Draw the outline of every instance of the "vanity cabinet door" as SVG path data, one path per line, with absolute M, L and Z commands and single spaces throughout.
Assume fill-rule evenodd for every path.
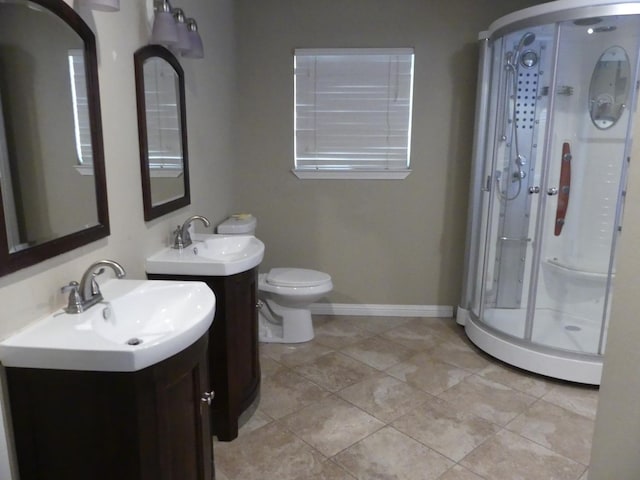
M 259 391 L 260 379 L 257 306 L 257 268 L 249 271 L 227 277 L 220 277 L 211 284 L 218 300 L 220 291 L 223 298 L 224 310 L 224 320 L 217 323 L 218 315 L 214 321 L 210 339 L 212 353 L 210 367 L 214 386 L 224 385 L 219 403 L 214 402 L 212 412 L 212 429 L 220 441 L 230 441 L 238 436 L 238 418 L 254 401 Z M 216 352 L 224 352 L 224 358 L 216 358 Z
M 211 407 L 211 429 L 220 441 L 231 441 L 238 436 L 238 418 L 255 400 L 259 392 L 261 373 L 259 359 L 257 296 L 258 269 L 254 269 L 228 276 L 192 276 L 157 274 L 147 274 L 148 279 L 157 280 L 200 281 L 206 283 L 216 295 L 216 310 L 214 320 L 209 332 L 209 372 L 211 385 L 216 394 Z
M 187 349 L 160 363 L 137 372 L 105 372 L 7 368 L 7 380 L 20 480 L 62 479 L 67 480 L 210 480 L 215 478 L 208 411 L 210 407 L 200 399 L 209 389 L 207 345 L 209 340 L 207 334 Z
M 155 426 L 158 431 L 148 430 L 149 435 L 157 434 L 158 444 L 158 478 L 166 480 L 209 480 L 213 478 L 213 455 L 209 414 L 210 407 L 205 396 L 209 391 L 208 358 L 206 349 L 202 349 L 196 357 L 182 358 L 163 368 L 157 368 L 154 372 L 156 422 L 149 422 L 148 426 Z

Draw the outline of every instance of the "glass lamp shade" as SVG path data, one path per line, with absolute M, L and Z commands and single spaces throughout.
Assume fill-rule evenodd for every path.
M 83 0 L 85 5 L 90 8 L 94 10 L 108 12 L 114 12 L 120 10 L 120 0 Z
M 170 12 L 159 11 L 155 13 L 154 21 L 152 30 L 151 43 L 165 45 L 176 45 L 178 42 L 178 35 L 177 26 L 173 16 Z
M 190 50 L 191 47 L 188 32 L 187 25 L 185 19 L 184 12 L 179 8 L 175 8 L 173 11 L 177 32 L 178 42 L 174 46 L 179 52 L 183 54 Z
M 182 54 L 183 56 L 189 58 L 204 58 L 203 44 L 200 36 L 198 32 L 197 25 L 194 19 L 189 19 L 186 21 L 188 32 L 188 36 L 190 44 L 190 49 Z

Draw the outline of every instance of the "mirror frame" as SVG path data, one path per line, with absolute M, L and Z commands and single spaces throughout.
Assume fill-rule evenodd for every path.
M 141 174 L 144 212 L 144 221 L 149 221 L 176 210 L 190 204 L 190 190 L 188 157 L 185 90 L 184 71 L 177 59 L 167 48 L 159 45 L 147 45 L 137 50 L 134 54 L 134 63 L 137 103 Z M 161 58 L 171 65 L 177 75 L 178 81 L 178 87 L 180 123 L 183 159 L 183 169 L 184 195 L 179 198 L 154 206 L 152 202 L 151 189 L 151 174 L 148 161 L 148 142 L 145 95 L 144 78 L 144 64 L 146 60 L 156 57 Z
M 0 277 L 38 263 L 108 236 L 110 232 L 102 130 L 96 42 L 93 32 L 80 16 L 62 0 L 27 0 L 44 8 L 58 17 L 77 33 L 84 44 L 84 55 L 86 75 L 88 105 L 91 133 L 97 214 L 97 225 L 80 230 L 13 253 L 9 253 L 9 249 L 4 212 L 4 206 L 0 197 Z

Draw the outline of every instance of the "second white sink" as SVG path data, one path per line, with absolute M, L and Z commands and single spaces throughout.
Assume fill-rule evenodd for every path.
M 146 273 L 158 274 L 221 276 L 228 276 L 249 270 L 260 264 L 264 256 L 264 243 L 252 235 L 237 235 L 195 234 L 191 245 L 183 249 L 166 248 L 146 259 Z

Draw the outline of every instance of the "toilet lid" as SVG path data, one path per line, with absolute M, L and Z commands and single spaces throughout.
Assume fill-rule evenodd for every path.
M 293 287 L 307 287 L 316 286 L 327 282 L 331 280 L 331 278 L 328 274 L 310 269 L 288 268 L 273 268 L 267 275 L 266 281 L 270 284 L 278 286 Z

